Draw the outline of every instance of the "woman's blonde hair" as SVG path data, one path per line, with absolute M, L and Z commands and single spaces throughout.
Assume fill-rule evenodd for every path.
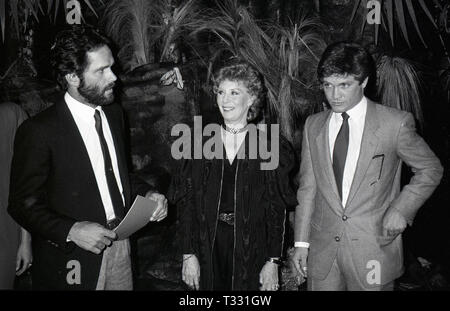
M 229 62 L 216 71 L 213 77 L 213 82 L 214 92 L 216 93 L 218 87 L 223 81 L 227 80 L 231 81 L 242 82 L 248 90 L 249 94 L 255 98 L 252 104 L 249 108 L 247 119 L 248 122 L 256 123 L 260 119 L 265 103 L 265 95 L 266 93 L 262 75 L 252 66 L 248 63 L 244 61 L 236 59 Z

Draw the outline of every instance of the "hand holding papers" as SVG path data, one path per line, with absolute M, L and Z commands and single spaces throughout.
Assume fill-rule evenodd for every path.
M 118 236 L 118 240 L 122 240 L 128 238 L 132 234 L 143 227 L 148 223 L 150 218 L 156 210 L 157 206 L 157 202 L 154 200 L 140 196 L 138 195 L 135 200 L 133 204 L 127 214 L 122 221 L 114 230 Z

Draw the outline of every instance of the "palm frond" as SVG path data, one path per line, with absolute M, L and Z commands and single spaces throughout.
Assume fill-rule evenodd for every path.
M 104 22 L 106 32 L 119 47 L 118 56 L 120 61 L 126 70 L 131 70 L 140 65 L 151 63 L 151 47 L 155 44 L 155 40 L 153 36 L 154 31 L 152 30 L 151 26 L 157 18 L 154 7 L 151 2 L 144 0 L 111 0 L 106 5 L 102 21 Z
M 316 69 L 319 60 L 319 56 L 325 48 L 325 43 L 320 34 L 320 23 L 316 20 L 303 15 L 296 24 L 287 27 L 275 26 L 273 32 L 274 41 L 278 43 L 279 47 L 277 56 L 279 69 L 281 73 L 281 83 L 278 95 L 278 101 L 280 106 L 281 119 L 283 120 L 282 127 L 285 134 L 289 138 L 293 137 L 295 129 L 295 116 L 301 115 L 307 111 L 305 106 L 310 106 L 313 104 L 308 101 L 306 95 L 315 83 Z
M 400 33 L 410 48 L 412 48 L 409 38 L 410 34 L 407 25 L 407 15 L 409 14 L 411 21 L 420 40 L 425 47 L 428 47 L 422 35 L 421 26 L 417 17 L 417 12 L 420 11 L 424 12 L 428 19 L 436 30 L 438 32 L 438 27 L 430 10 L 431 4 L 432 1 L 416 0 L 381 0 L 382 18 L 381 24 L 388 34 L 393 47 L 395 45 L 394 32 L 396 25 L 400 27 Z M 354 19 L 358 10 L 366 10 L 367 2 L 366 0 L 355 0 L 352 13 L 350 19 L 351 23 Z M 440 15 L 444 11 L 444 7 L 436 0 L 432 2 Z M 375 44 L 378 43 L 379 24 L 374 25 L 375 35 Z M 366 18 L 362 19 L 361 29 L 363 30 L 367 22 Z M 445 44 L 441 45 L 445 48 Z
M 385 55 L 379 59 L 377 66 L 377 88 L 381 103 L 385 105 L 406 111 L 411 112 L 418 122 L 420 128 L 423 129 L 423 114 L 421 104 L 419 91 L 420 87 L 420 80 L 415 68 L 408 60 L 398 57 L 393 57 Z
M 2 36 L 2 38 L 4 38 L 5 28 L 5 14 L 6 10 L 5 9 L 6 5 L 5 1 L 7 0 L 0 0 L 0 24 Z
M 157 28 L 159 28 L 155 35 L 157 39 L 161 41 L 161 52 L 160 61 L 162 61 L 167 55 L 170 45 L 181 38 L 187 39 L 191 34 L 200 24 L 200 9 L 195 0 L 188 0 L 176 7 L 172 7 L 167 1 L 159 1 L 159 5 L 156 5 L 159 22 Z
M 1 37 L 4 42 L 5 36 L 6 19 L 11 17 L 12 21 L 12 27 L 15 32 L 19 35 L 19 6 L 23 5 L 23 8 L 28 11 L 35 21 L 39 22 L 39 11 L 43 14 L 51 15 L 53 9 L 53 16 L 54 14 L 53 22 L 55 22 L 59 11 L 59 7 L 61 2 L 62 2 L 66 16 L 67 14 L 67 4 L 68 0 L 20 0 L 9 0 L 9 8 L 6 4 L 6 0 L 0 0 L 0 17 Z M 90 0 L 82 0 L 92 12 L 97 16 L 95 9 Z M 45 11 L 42 6 L 42 1 L 47 3 L 47 8 Z M 25 25 L 28 18 L 28 14 L 25 14 Z M 104 1 L 100 0 L 101 4 Z

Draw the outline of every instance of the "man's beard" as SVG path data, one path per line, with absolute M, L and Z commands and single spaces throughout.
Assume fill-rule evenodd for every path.
M 114 96 L 112 92 L 109 97 L 105 96 L 105 92 L 108 90 L 113 89 L 115 83 L 110 83 L 102 90 L 97 86 L 90 86 L 86 85 L 84 79 L 81 79 L 80 85 L 78 89 L 79 94 L 89 103 L 94 105 L 103 106 L 111 104 L 114 100 Z

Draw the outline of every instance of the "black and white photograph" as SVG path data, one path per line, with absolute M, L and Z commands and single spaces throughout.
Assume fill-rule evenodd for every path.
M 450 2 L 441 0 L 0 0 L 0 293 L 92 291 L 150 293 L 152 299 L 166 301 L 176 309 L 232 309 L 238 307 L 276 308 L 284 298 L 293 301 L 316 291 L 337 292 L 432 292 L 450 290 L 450 121 Z

